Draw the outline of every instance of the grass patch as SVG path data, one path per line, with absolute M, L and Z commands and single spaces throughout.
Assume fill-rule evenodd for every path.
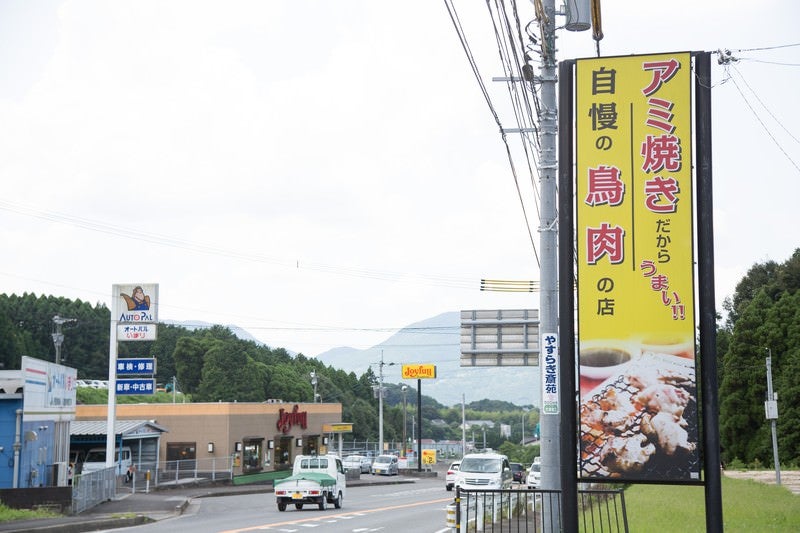
M 46 509 L 33 510 L 23 509 L 16 509 L 8 507 L 0 502 L 0 522 L 7 522 L 17 520 L 22 520 L 60 517 L 62 514 Z
M 723 523 L 725 532 L 751 532 L 756 531 L 793 532 L 800 531 L 800 496 L 793 494 L 785 488 L 742 479 L 733 479 L 722 476 L 721 483 L 722 489 Z M 630 531 L 649 531 L 691 533 L 705 533 L 705 495 L 703 487 L 662 485 L 632 485 L 624 492 Z

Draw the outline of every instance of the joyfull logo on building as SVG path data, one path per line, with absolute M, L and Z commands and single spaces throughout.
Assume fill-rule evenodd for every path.
M 294 405 L 292 411 L 290 412 L 282 408 L 279 411 L 279 416 L 275 427 L 284 434 L 288 434 L 294 425 L 298 425 L 303 429 L 307 429 L 307 411 L 300 412 L 298 405 Z

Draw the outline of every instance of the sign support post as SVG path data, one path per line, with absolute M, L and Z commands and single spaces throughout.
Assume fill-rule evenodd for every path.
M 139 330 L 132 333 L 126 332 L 122 333 L 124 340 L 156 340 L 158 313 L 158 284 L 130 284 L 120 285 L 112 284 L 108 379 L 108 398 L 106 448 L 106 467 L 112 467 L 117 460 L 115 452 L 115 430 L 116 412 L 118 341 L 120 334 L 118 328 L 121 322 L 126 326 Z
M 115 436 L 116 400 L 116 363 L 118 355 L 117 332 L 118 321 L 115 316 L 116 306 L 112 305 L 110 327 L 108 382 L 107 434 L 106 437 L 106 467 L 110 467 L 114 466 Z M 112 294 L 112 301 L 119 296 Z

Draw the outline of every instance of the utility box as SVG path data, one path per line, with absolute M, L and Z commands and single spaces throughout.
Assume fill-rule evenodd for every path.
M 767 420 L 776 420 L 778 417 L 778 412 L 777 401 L 773 400 L 766 400 L 765 403 L 765 411 Z

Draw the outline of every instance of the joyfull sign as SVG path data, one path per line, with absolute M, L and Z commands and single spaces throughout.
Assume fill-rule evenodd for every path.
M 436 365 L 432 364 L 417 364 L 405 365 L 402 365 L 402 379 L 436 379 Z

